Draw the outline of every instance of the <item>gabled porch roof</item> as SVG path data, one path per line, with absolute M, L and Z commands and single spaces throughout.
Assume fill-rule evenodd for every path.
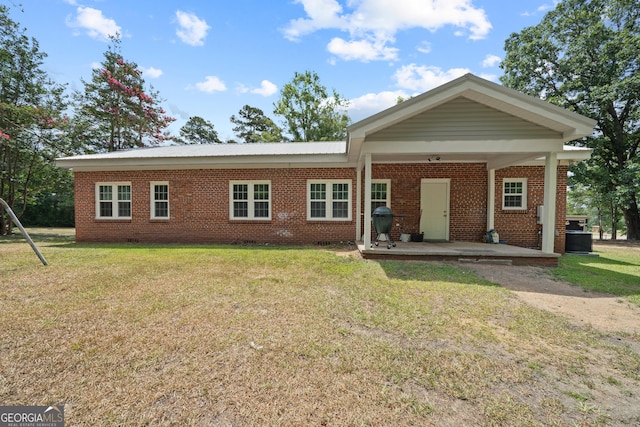
M 497 169 L 526 162 L 535 162 L 550 152 L 558 153 L 558 160 L 581 160 L 589 157 L 591 150 L 567 150 L 564 143 L 592 134 L 595 121 L 544 101 L 477 77 L 470 73 L 455 80 L 351 125 L 347 129 L 347 137 L 349 161 L 362 165 L 366 154 L 371 153 L 372 161 L 397 162 L 437 159 L 450 162 L 487 161 L 487 169 Z

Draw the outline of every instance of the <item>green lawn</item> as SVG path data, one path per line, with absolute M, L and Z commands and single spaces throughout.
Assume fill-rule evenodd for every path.
M 599 245 L 596 240 L 593 254 L 598 256 L 591 256 L 567 254 L 560 259 L 559 268 L 553 270 L 554 275 L 560 279 L 565 280 L 589 290 L 624 296 L 634 303 L 640 306 L 640 244 L 634 245 L 627 244 L 623 241 L 618 244 L 608 243 Z
M 43 267 L 28 245 L 18 237 L 0 238 L 0 331 L 0 401 L 5 405 L 40 405 L 64 403 L 67 425 L 113 426 L 233 425 L 400 426 L 429 425 L 562 426 L 637 425 L 640 421 L 640 336 L 606 335 L 526 305 L 509 292 L 450 263 L 368 261 L 334 248 L 149 245 L 100 245 L 74 244 L 73 237 L 34 229 L 32 234 L 50 265 Z M 627 270 L 615 274 L 633 275 Z

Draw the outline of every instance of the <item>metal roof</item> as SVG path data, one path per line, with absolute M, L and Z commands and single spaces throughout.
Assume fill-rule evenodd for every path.
M 347 161 L 347 141 L 334 141 L 332 142 L 296 142 L 233 144 L 205 144 L 162 146 L 118 151 L 113 152 L 66 157 L 56 159 L 56 164 L 60 167 L 70 168 L 77 171 L 88 170 L 175 169 L 230 167 L 279 167 L 296 164 L 300 167 L 319 164 L 328 165 L 344 165 Z
M 75 156 L 63 159 L 84 159 L 89 160 L 106 159 L 137 159 L 167 158 L 210 157 L 251 156 L 276 156 L 326 154 L 346 154 L 346 141 L 334 141 L 332 142 L 292 142 L 237 144 L 202 144 L 182 145 L 160 146 L 116 151 L 114 152 Z

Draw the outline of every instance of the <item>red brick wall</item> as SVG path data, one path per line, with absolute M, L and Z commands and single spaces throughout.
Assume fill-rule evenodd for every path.
M 139 171 L 115 172 L 75 172 L 76 240 L 82 242 L 173 242 L 196 243 L 240 243 L 247 242 L 288 244 L 351 241 L 355 240 L 355 171 L 351 169 L 237 169 L 215 170 Z M 352 221 L 307 221 L 307 179 L 352 179 Z M 233 180 L 271 180 L 272 219 L 265 221 L 230 220 L 229 215 L 229 183 Z M 95 182 L 132 182 L 132 220 L 109 220 L 95 219 Z M 169 181 L 170 220 L 150 220 L 150 185 L 150 181 Z
M 544 166 L 516 166 L 495 171 L 495 203 L 496 209 L 494 225 L 500 236 L 500 240 L 506 240 L 508 244 L 524 247 L 540 248 L 541 243 L 539 232 L 542 227 L 537 224 L 537 207 L 543 205 L 544 195 Z M 558 176 L 556 206 L 556 220 L 555 229 L 559 232 L 554 241 L 555 252 L 564 253 L 565 249 L 566 196 L 567 172 L 567 166 L 558 166 Z M 503 182 L 504 178 L 527 178 L 527 209 L 522 211 L 518 210 L 502 210 L 502 196 Z
M 391 179 L 391 208 L 395 215 L 403 215 L 405 219 L 404 231 L 410 233 L 417 232 L 419 227 L 421 179 L 428 178 L 450 178 L 450 208 L 449 212 L 450 226 L 450 240 L 467 241 L 480 241 L 486 232 L 487 186 L 488 177 L 485 163 L 421 163 L 417 164 L 374 164 L 372 168 L 372 179 Z M 398 238 L 399 231 L 395 230 L 391 237 Z
M 351 241 L 355 240 L 356 208 L 356 171 L 348 168 L 337 169 L 316 168 L 312 169 L 247 169 L 99 172 L 75 172 L 76 239 L 81 242 L 134 242 L 241 243 L 246 242 L 286 244 Z M 394 214 L 406 216 L 405 232 L 417 232 L 420 211 L 420 181 L 424 178 L 450 178 L 450 239 L 458 241 L 481 241 L 486 232 L 487 186 L 487 172 L 485 163 L 423 163 L 419 164 L 373 164 L 372 179 L 391 179 L 391 206 Z M 504 241 L 517 246 L 535 247 L 539 244 L 536 221 L 536 208 L 543 200 L 544 167 L 513 167 L 496 171 L 495 227 Z M 307 221 L 307 179 L 350 179 L 352 183 L 352 221 Z M 272 220 L 242 221 L 229 219 L 229 184 L 230 180 L 271 180 Z M 132 182 L 132 220 L 95 220 L 95 182 Z M 509 177 L 528 177 L 528 202 L 526 211 L 502 211 L 502 180 Z M 150 220 L 150 181 L 169 181 L 171 220 Z M 564 230 L 566 207 L 566 167 L 559 167 L 556 229 L 560 232 L 555 241 L 555 252 L 564 253 Z M 394 229 L 394 238 L 399 239 L 399 230 Z

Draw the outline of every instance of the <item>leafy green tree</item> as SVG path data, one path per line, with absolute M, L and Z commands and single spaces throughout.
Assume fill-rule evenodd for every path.
M 212 123 L 198 116 L 191 116 L 188 120 L 180 129 L 180 142 L 188 144 L 203 144 L 222 143 Z
M 597 120 L 596 135 L 579 142 L 594 150 L 588 168 L 576 169 L 577 177 L 586 185 L 593 185 L 598 191 L 612 193 L 624 215 L 629 240 L 640 240 L 639 190 L 640 186 L 640 155 L 638 151 L 640 140 L 640 9 L 636 0 L 564 0 L 552 11 L 546 14 L 540 23 L 511 35 L 505 42 L 506 56 L 501 65 L 505 72 L 501 80 L 504 85 L 544 99 Z
M 33 177 L 33 190 L 29 196 L 24 214 L 20 219 L 21 223 L 26 226 L 59 227 L 74 227 L 74 193 L 73 188 L 74 184 L 73 175 L 70 171 L 57 167 L 52 164 L 48 163 L 41 169 Z
M 44 171 L 53 168 L 53 159 L 62 153 L 71 152 L 64 130 L 68 122 L 66 117 L 61 113 L 67 106 L 63 85 L 55 84 L 41 67 L 46 54 L 40 51 L 38 41 L 27 37 L 24 30 L 8 16 L 9 10 L 6 6 L 0 4 L 0 196 L 12 209 L 18 217 L 22 216 L 31 197 L 35 193 L 42 190 L 41 182 Z M 7 213 L 0 206 L 0 234 L 11 233 L 11 222 Z
M 612 239 L 616 239 L 619 231 L 624 232 L 624 229 L 620 229 L 620 225 L 624 224 L 615 192 L 605 192 L 599 189 L 593 184 L 585 185 L 577 179 L 577 175 L 571 175 L 569 178 L 569 190 L 567 194 L 568 203 L 567 208 L 567 214 L 588 215 L 589 223 L 590 227 L 596 225 L 599 227 L 599 236 L 602 240 L 605 232 L 609 233 Z M 583 168 L 589 166 L 586 162 L 583 162 L 577 166 Z
M 172 138 L 166 129 L 175 119 L 167 115 L 160 105 L 159 94 L 151 87 L 145 90 L 145 82 L 135 63 L 124 60 L 120 52 L 121 42 L 118 36 L 111 38 L 111 44 L 104 54 L 105 58 L 100 67 L 93 70 L 91 81 L 82 80 L 84 87 L 84 93 L 78 92 L 74 94 L 76 105 L 78 126 L 85 129 L 88 147 L 96 151 L 113 151 L 157 144 Z
M 321 84 L 318 75 L 314 72 L 306 71 L 302 73 L 295 72 L 293 80 L 282 87 L 280 99 L 274 104 L 274 113 L 283 117 L 285 126 L 293 141 L 318 141 L 341 140 L 346 136 L 346 128 L 350 121 L 349 116 L 345 112 L 349 102 L 340 96 L 335 90 L 330 92 Z
M 230 120 L 234 125 L 233 130 L 239 138 L 246 143 L 265 142 L 278 142 L 283 140 L 282 131 L 269 117 L 267 117 L 261 109 L 247 105 L 244 105 L 237 115 L 232 115 Z

